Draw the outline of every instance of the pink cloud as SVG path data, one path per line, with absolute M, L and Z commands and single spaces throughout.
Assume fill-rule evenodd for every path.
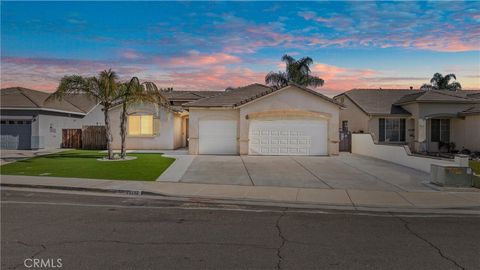
M 136 76 L 146 69 L 141 66 L 135 65 L 121 65 L 117 62 L 103 62 L 87 60 L 65 59 L 43 58 L 2 57 L 1 61 L 2 65 L 1 70 L 1 88 L 16 86 L 21 86 L 34 89 L 52 92 L 55 91 L 61 78 L 66 75 L 77 74 L 83 76 L 94 76 L 99 72 L 106 69 L 113 68 L 120 76 L 121 80 L 127 80 L 132 76 Z
M 158 73 L 153 75 L 152 78 L 158 85 L 162 85 L 171 86 L 178 90 L 223 90 L 228 87 L 238 87 L 253 83 L 264 83 L 265 72 L 257 72 L 247 68 L 238 67 L 230 68 L 223 66 L 215 66 L 204 69 L 195 71 L 185 72 Z
M 175 57 L 171 58 L 166 61 L 163 59 L 159 58 L 156 60 L 159 65 L 165 64 L 172 67 L 197 67 L 219 65 L 232 64 L 241 62 L 241 59 L 238 57 L 230 54 L 224 53 L 205 54 L 201 54 L 196 51 L 190 51 L 187 56 Z
M 125 50 L 120 52 L 120 56 L 123 58 L 131 60 L 135 60 L 143 58 L 143 55 L 140 53 L 134 50 L 132 50 L 128 49 L 130 50 Z

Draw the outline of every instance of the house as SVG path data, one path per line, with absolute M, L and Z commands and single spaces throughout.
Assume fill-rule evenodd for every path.
M 0 109 L 1 133 L 1 149 L 28 149 L 51 148 L 60 148 L 62 144 L 62 129 L 73 128 L 81 128 L 85 125 L 104 125 L 103 111 L 96 101 L 83 94 L 67 95 L 63 100 L 47 99 L 50 95 L 49 93 L 18 87 L 6 88 L 1 90 L 1 105 Z
M 261 84 L 253 84 L 247 86 L 228 90 L 223 93 L 189 102 L 182 106 L 188 110 L 189 140 L 189 154 L 272 155 L 333 155 L 338 154 L 338 134 L 339 112 L 342 105 L 336 101 L 317 92 L 299 85 L 291 84 L 282 88 L 269 87 Z
M 338 155 L 338 130 L 340 103 L 313 90 L 293 84 L 282 88 L 270 87 L 260 84 L 252 84 L 247 86 L 223 91 L 179 91 L 167 90 L 163 92 L 170 103 L 170 109 L 149 103 L 137 103 L 128 108 L 126 145 L 129 149 L 160 150 L 188 147 L 190 154 L 261 155 Z M 50 94 L 22 88 L 2 89 L 2 149 L 5 140 L 6 148 L 24 149 L 37 148 L 60 148 L 62 143 L 61 130 L 67 128 L 80 128 L 84 125 L 104 125 L 102 107 L 85 100 L 85 96 L 68 96 L 61 100 L 46 100 Z M 121 105 L 110 109 L 110 118 L 114 149 L 120 149 L 120 123 Z
M 127 130 L 126 144 L 129 149 L 152 150 L 165 150 L 181 148 L 188 146 L 188 136 L 189 114 L 182 106 L 182 104 L 218 94 L 222 92 L 216 91 L 175 91 L 168 89 L 163 92 L 170 103 L 170 108 L 166 109 L 150 103 L 138 103 L 128 107 Z M 110 113 L 111 127 L 113 138 L 112 148 L 116 149 L 121 149 L 120 125 L 121 105 L 112 109 Z
M 338 121 L 340 104 L 332 99 L 312 90 L 296 85 L 292 85 L 279 89 L 259 84 L 254 84 L 220 92 L 210 91 L 168 91 L 164 92 L 172 108 L 167 109 L 148 103 L 137 103 L 130 107 L 128 111 L 126 143 L 129 149 L 175 149 L 188 146 L 189 154 L 213 154 L 236 155 L 240 154 L 263 155 L 333 155 L 338 153 Z M 121 143 L 119 126 L 121 107 L 111 109 L 111 118 L 114 149 L 119 149 Z
M 371 133 L 376 143 L 407 144 L 413 152 L 435 152 L 452 150 L 453 142 L 457 150 L 468 149 L 472 151 L 480 151 L 480 91 L 463 91 L 431 90 L 427 91 L 408 89 L 354 89 L 333 97 L 347 108 L 340 111 L 340 120 L 341 130 L 346 131 Z

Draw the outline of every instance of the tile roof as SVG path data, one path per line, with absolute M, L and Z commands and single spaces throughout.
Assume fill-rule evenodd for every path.
M 280 90 L 286 88 L 276 88 L 256 83 L 245 86 L 229 90 L 213 96 L 186 103 L 183 107 L 236 107 L 247 103 L 266 95 Z M 330 98 L 322 94 L 310 89 L 295 84 L 291 84 L 288 86 L 294 86 L 320 97 L 328 101 L 338 105 L 342 107 L 342 105 Z
M 475 100 L 469 97 L 464 91 L 460 92 L 443 90 L 429 90 L 427 91 L 420 91 L 416 93 L 406 95 L 395 102 L 398 105 L 413 102 L 457 102 L 464 103 L 475 102 Z
M 459 115 L 463 116 L 465 115 L 480 114 L 480 104 L 478 104 L 474 106 L 459 113 Z
M 344 94 L 361 109 L 367 114 L 372 115 L 386 115 L 390 114 L 405 115 L 409 115 L 411 114 L 400 106 L 394 105 L 395 102 L 404 96 L 410 94 L 415 94 L 419 93 L 419 90 L 403 89 L 353 89 L 342 94 Z M 335 96 L 338 97 L 339 95 Z
M 174 101 L 190 101 L 197 100 L 203 98 L 212 96 L 218 94 L 225 92 L 223 91 L 171 91 L 167 92 L 164 92 L 164 94 L 169 100 Z
M 24 108 L 26 109 L 53 110 L 79 114 L 83 114 L 88 113 L 91 109 L 97 105 L 96 101 L 83 94 L 67 95 L 61 100 L 54 99 L 46 100 L 51 95 L 45 92 L 19 87 L 1 89 L 1 107 L 16 108 L 20 109 Z

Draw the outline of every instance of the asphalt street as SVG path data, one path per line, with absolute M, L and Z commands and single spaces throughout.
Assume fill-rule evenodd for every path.
M 103 269 L 331 269 L 480 269 L 480 217 L 455 215 L 409 215 L 382 213 L 295 210 L 282 208 L 250 207 L 234 205 L 216 205 L 195 201 L 171 201 L 138 196 L 89 195 L 69 192 L 56 193 L 2 188 L 1 196 L 1 269 L 54 269 Z M 50 268 L 29 268 L 24 265 L 28 258 L 50 261 Z M 27 260 L 27 266 L 31 266 L 31 260 Z

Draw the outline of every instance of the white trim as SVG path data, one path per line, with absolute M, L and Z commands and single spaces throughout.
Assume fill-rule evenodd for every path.
M 27 108 L 9 107 L 0 107 L 1 110 L 26 110 L 33 111 L 31 110 L 46 111 L 57 112 L 69 114 L 83 115 L 83 116 L 87 115 L 84 113 L 74 112 L 61 110 L 46 108 Z
M 0 115 L 0 119 L 3 120 L 32 120 L 36 117 L 32 116 L 12 116 L 4 115 Z

